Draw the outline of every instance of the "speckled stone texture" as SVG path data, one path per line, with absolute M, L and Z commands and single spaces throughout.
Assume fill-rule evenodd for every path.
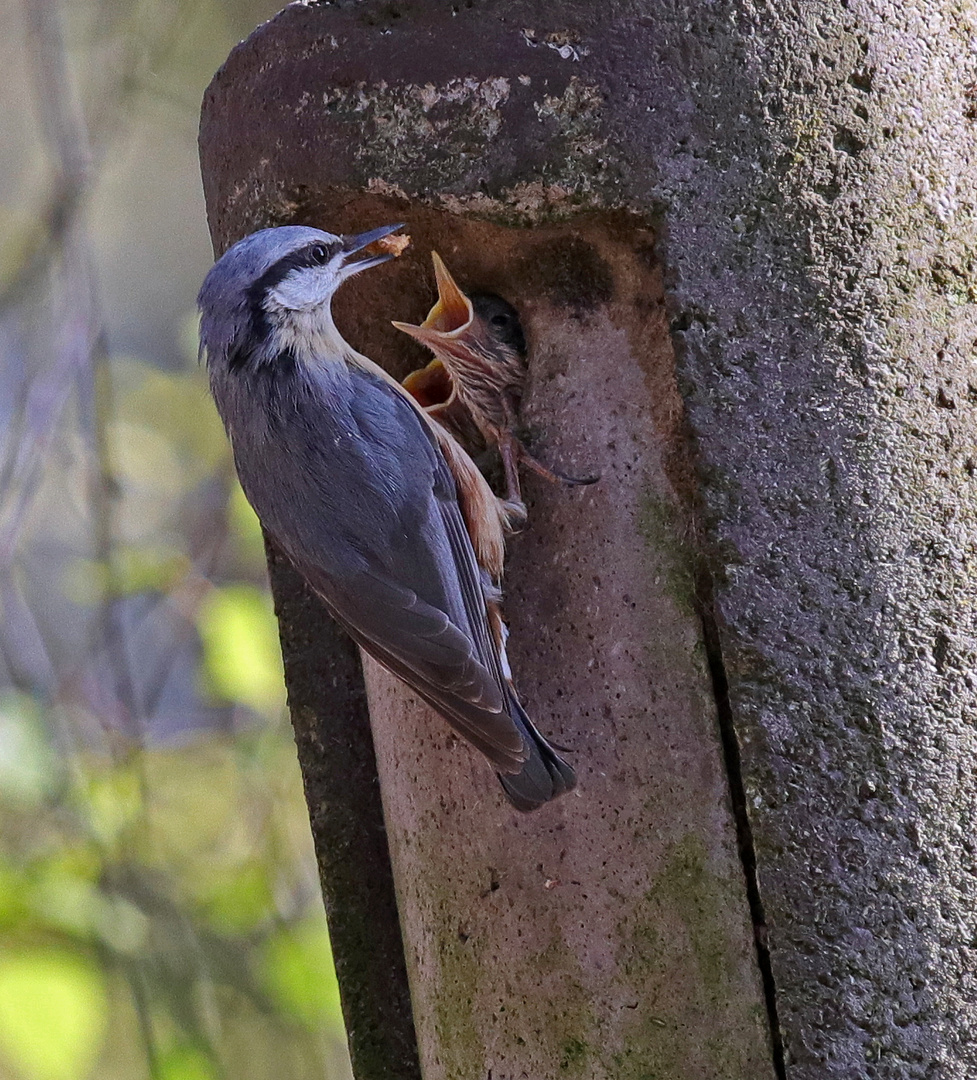
M 262 225 L 295 220 L 371 225 L 424 211 L 421 243 L 471 237 L 479 219 L 525 233 L 510 242 L 522 254 L 542 227 L 572 239 L 585 219 L 597 252 L 630 249 L 620 230 L 654 234 L 677 361 L 677 420 L 654 412 L 663 382 L 627 382 L 652 353 L 665 371 L 665 346 L 634 339 L 639 305 L 652 328 L 660 294 L 614 260 L 610 295 L 577 312 L 571 293 L 594 295 L 594 274 L 573 277 L 573 257 L 522 277 L 535 351 L 530 411 L 551 450 L 579 469 L 600 451 L 606 484 L 570 494 L 533 485 L 533 527 L 514 546 L 509 592 L 517 671 L 539 723 L 576 749 L 582 795 L 511 825 L 480 762 L 380 678 L 370 692 L 418 738 L 411 755 L 398 732 L 376 731 L 393 847 L 412 972 L 449 972 L 458 1013 L 494 1008 L 491 1030 L 460 1044 L 434 1010 L 417 1017 L 422 1038 L 449 1048 L 429 1075 L 471 1077 L 502 1045 L 509 996 L 480 986 L 475 976 L 521 926 L 538 951 L 563 933 L 562 917 L 539 924 L 546 880 L 570 881 L 556 858 L 557 826 L 591 828 L 607 798 L 664 800 L 669 824 L 635 842 L 634 875 L 613 871 L 661 901 L 680 821 L 707 847 L 696 863 L 732 885 L 730 823 L 717 786 L 718 753 L 692 619 L 680 595 L 685 540 L 702 535 L 730 700 L 720 702 L 738 736 L 789 1080 L 971 1080 L 977 1073 L 974 660 L 975 419 L 975 86 L 973 13 L 950 3 L 519 3 L 367 3 L 291 8 L 235 52 L 208 92 L 200 131 L 209 214 L 219 244 Z M 594 1055 L 593 1014 L 564 1025 L 584 1033 L 528 1073 L 506 1064 L 491 1077 L 628 1076 Z M 763 1076 L 771 1058 L 759 1039 L 764 1065 L 726 1066 L 647 1058 L 643 1076 Z M 615 618 L 582 587 L 582 573 L 605 552 L 634 562 L 634 589 L 596 571 Z M 451 266 L 501 282 L 502 232 L 481 251 L 438 246 Z M 399 265 L 386 295 L 376 282 L 364 298 L 404 297 L 403 319 L 422 314 L 429 281 Z M 630 488 L 629 461 L 659 511 L 650 530 L 603 501 Z M 392 334 L 359 323 L 346 312 L 356 343 L 408 362 Z M 539 850 L 541 868 L 492 878 L 484 860 Z M 696 950 L 673 917 L 652 918 L 668 948 Z M 569 953 L 593 970 L 621 961 L 574 941 Z M 429 758 L 444 760 L 445 807 L 430 801 Z M 427 885 L 406 854 L 408 839 L 442 876 Z M 664 795 L 673 750 L 687 811 Z M 695 454 L 695 483 L 683 465 L 682 412 Z M 563 884 L 549 887 L 567 913 L 583 901 Z M 592 874 L 597 853 L 562 844 Z M 508 926 L 507 898 L 532 921 Z M 724 907 L 722 941 L 739 941 Z M 665 1016 L 662 1046 L 682 1030 Z M 622 679 L 625 707 L 604 685 Z M 637 1009 L 655 1000 L 649 979 Z M 616 521 L 613 544 L 595 542 Z M 697 766 L 686 752 L 703 738 Z
M 410 217 L 416 244 L 447 252 L 459 280 L 524 298 L 522 309 L 533 357 L 524 416 L 538 435 L 538 452 L 572 474 L 602 473 L 598 485 L 573 491 L 527 476 L 531 526 L 512 542 L 507 583 L 511 660 L 526 706 L 579 770 L 579 791 L 528 816 L 513 813 L 486 763 L 389 675 L 370 665 L 367 683 L 425 1078 L 496 1076 L 755 1078 L 772 1075 L 743 882 L 728 805 L 712 688 L 693 603 L 691 566 L 682 510 L 664 462 L 680 413 L 661 291 L 648 230 L 633 221 L 578 217 L 572 225 L 514 229 L 417 212 Z

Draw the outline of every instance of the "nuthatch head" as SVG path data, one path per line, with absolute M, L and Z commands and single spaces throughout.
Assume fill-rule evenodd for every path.
M 234 245 L 207 275 L 198 298 L 201 315 L 201 343 L 208 349 L 208 364 L 212 377 L 222 372 L 210 355 L 215 351 L 232 370 L 245 360 L 253 366 L 271 362 L 293 348 L 328 342 L 333 351 L 347 349 L 332 321 L 331 300 L 340 285 L 352 275 L 393 258 L 386 253 L 354 260 L 356 254 L 401 226 L 386 227 L 353 237 L 341 237 L 302 226 L 288 226 L 255 232 Z
M 512 519 L 526 517 L 517 467 L 520 460 L 549 480 L 578 484 L 594 483 L 596 478 L 576 479 L 554 472 L 535 459 L 516 433 L 517 418 L 526 376 L 526 342 L 517 310 L 503 298 L 493 294 L 473 293 L 470 298 L 460 289 L 436 252 L 431 252 L 439 298 L 420 326 L 397 321 L 392 325 L 428 347 L 436 357 L 428 366 L 407 376 L 403 385 L 432 417 L 459 429 L 458 405 L 464 406 L 487 443 L 498 446 L 506 478 L 506 504 Z
M 231 247 L 210 270 L 200 291 L 201 333 L 214 397 L 230 439 L 242 487 L 267 532 L 358 645 L 415 690 L 495 765 L 509 800 L 520 810 L 530 810 L 574 787 L 574 773 L 531 724 L 510 682 L 493 588 L 472 542 L 479 539 L 459 501 L 462 483 L 477 488 L 477 470 L 465 454 L 382 369 L 343 340 L 331 317 L 331 296 L 349 276 L 393 257 L 388 253 L 355 258 L 365 248 L 400 228 L 394 225 L 349 238 L 296 226 L 259 231 Z

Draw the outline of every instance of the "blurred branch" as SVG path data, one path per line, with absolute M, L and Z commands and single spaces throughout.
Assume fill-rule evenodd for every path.
M 62 248 L 64 240 L 77 215 L 83 194 L 87 188 L 87 179 L 79 184 L 77 178 L 58 176 L 52 189 L 44 198 L 31 231 L 31 238 L 22 257 L 20 267 L 11 274 L 8 281 L 0 290 L 0 312 L 12 310 L 42 285 L 52 262 Z
M 224 498 L 215 504 L 210 515 L 212 527 L 204 531 L 204 541 L 199 551 L 191 553 L 193 570 L 164 597 L 164 603 L 176 609 L 183 618 L 183 631 L 173 631 L 169 648 L 161 656 L 144 687 L 144 702 L 148 716 L 154 714 L 180 651 L 197 632 L 195 618 L 203 598 L 209 590 L 209 581 L 225 548 L 229 533 L 226 496 L 233 474 L 229 463 L 225 468 Z
M 18 542 L 27 511 L 35 496 L 41 480 L 43 465 L 49 455 L 58 433 L 61 417 L 71 396 L 72 375 L 78 364 L 86 361 L 89 348 L 80 334 L 68 332 L 68 341 L 55 351 L 55 357 L 49 369 L 30 380 L 24 395 L 24 406 L 12 431 L 19 435 L 15 447 L 11 446 L 0 480 L 0 568 L 7 569 L 15 557 Z M 81 351 L 71 346 L 72 338 Z
M 54 687 L 56 674 L 45 640 L 15 578 L 7 569 L 0 570 L 0 652 L 7 669 L 7 674 L 13 686 L 27 693 L 49 693 Z
M 65 182 L 68 190 L 80 194 L 87 185 L 90 174 L 91 158 L 83 112 L 73 81 L 68 70 L 58 2 L 54 0 L 24 0 L 24 11 L 27 28 L 28 45 L 34 60 L 32 68 L 36 82 L 36 102 L 44 136 L 56 153 L 61 176 Z
M 92 140 L 102 145 L 116 132 L 120 114 L 143 93 L 195 114 L 198 102 L 181 99 L 176 89 L 154 85 L 153 73 L 173 58 L 187 30 L 188 13 L 193 8 L 187 0 L 168 5 L 147 3 L 121 5 L 114 20 L 106 17 L 96 29 L 97 42 L 114 41 L 122 54 L 117 62 L 106 66 L 116 73 L 114 86 L 107 79 L 93 99 L 96 103 L 89 124 L 67 62 L 57 0 L 24 0 L 23 7 L 28 48 L 34 57 L 35 97 L 44 140 L 55 150 L 56 168 L 36 211 L 20 265 L 0 289 L 0 312 L 15 308 L 39 285 L 68 237 L 95 174 L 97 157 Z M 102 4 L 102 13 L 116 5 Z
M 65 225 L 58 265 L 51 270 L 52 320 L 57 333 L 55 366 L 46 379 L 61 388 L 67 383 L 62 374 L 71 374 L 78 393 L 82 428 L 89 449 L 88 486 L 95 558 L 107 569 L 96 621 L 95 656 L 104 649 L 129 723 L 137 726 L 129 735 L 140 736 L 138 701 L 115 603 L 117 578 L 113 546 L 116 485 L 107 432 L 112 406 L 112 385 L 107 363 L 101 313 L 96 297 L 92 259 L 81 213 L 91 176 L 92 155 L 85 119 L 68 64 L 59 8 L 55 0 L 24 0 L 28 47 L 32 55 L 37 101 L 43 134 L 54 153 L 60 186 L 71 195 L 65 207 Z M 63 389 L 45 417 L 44 438 L 38 440 L 42 455 L 49 449 L 68 395 Z M 20 486 L 17 497 L 19 510 L 0 555 L 10 556 L 23 514 L 37 487 L 34 483 Z
M 11 307 L 22 299 L 43 276 L 73 225 L 91 177 L 92 163 L 82 107 L 67 65 L 57 0 L 24 0 L 23 7 L 27 46 L 33 60 L 31 67 L 35 82 L 35 103 L 43 137 L 55 153 L 56 171 L 47 196 L 37 219 L 33 242 L 29 247 L 20 270 L 0 293 L 0 310 Z

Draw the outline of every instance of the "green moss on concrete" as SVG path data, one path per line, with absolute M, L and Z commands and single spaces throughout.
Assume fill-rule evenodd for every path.
M 589 1050 L 587 1043 L 581 1039 L 572 1036 L 564 1042 L 562 1056 L 560 1062 L 560 1069 L 565 1072 L 572 1071 L 578 1071 L 585 1065 Z
M 701 837 L 696 834 L 688 834 L 674 849 L 664 871 L 658 878 L 653 891 L 667 900 L 679 914 L 685 926 L 693 953 L 698 964 L 703 989 L 714 1003 L 728 1000 L 734 968 L 729 953 L 729 944 L 725 929 L 725 912 L 730 896 L 730 883 L 711 874 L 706 867 L 706 849 Z
M 505 1011 L 500 1010 L 497 1021 L 513 1044 L 533 1046 L 533 1055 L 541 1062 L 559 1063 L 560 1075 L 583 1080 L 593 1075 L 593 1054 L 589 1041 L 599 1032 L 590 995 L 575 975 L 580 969 L 579 959 L 556 932 L 545 948 L 528 961 L 539 974 L 540 993 L 536 998 L 507 1002 Z M 450 934 L 441 943 L 438 956 L 439 969 L 436 974 L 427 973 L 428 984 L 436 986 L 435 1027 L 444 1075 L 454 1080 L 482 1080 L 486 1049 L 479 1032 L 484 1028 L 486 1002 L 479 997 L 485 959 L 480 953 L 477 933 L 464 940 L 460 935 Z M 546 987 L 558 988 L 558 993 L 549 994 Z
M 558 935 L 554 935 L 546 949 L 534 958 L 533 965 L 545 978 L 540 986 L 559 984 L 559 1013 L 553 1013 L 544 990 L 540 1001 L 533 1007 L 539 1010 L 538 1028 L 540 1037 L 550 1044 L 541 1050 L 541 1059 L 560 1062 L 560 1072 L 567 1076 L 586 1078 L 593 1075 L 590 1044 L 586 1040 L 599 1033 L 600 1026 L 593 1014 L 593 1000 L 576 975 L 580 970 L 580 960 Z
M 684 512 L 677 503 L 653 491 L 648 491 L 639 507 L 638 528 L 656 562 L 667 593 L 682 613 L 692 617 L 696 616 L 696 596 L 695 589 L 696 573 L 695 554 L 687 539 L 688 527 Z
M 445 1074 L 454 1080 L 481 1077 L 480 1065 L 485 1055 L 485 1049 L 479 1034 L 479 1025 L 476 1021 L 475 1012 L 481 966 L 472 948 L 457 935 L 452 935 L 440 945 L 440 975 L 438 979 L 435 1010 L 435 1026 Z
M 731 907 L 741 901 L 742 885 L 710 871 L 706 846 L 697 834 L 689 833 L 673 845 L 651 888 L 620 929 L 619 961 L 627 984 L 659 987 L 655 1000 L 635 1010 L 634 1023 L 624 1031 L 625 1047 L 614 1054 L 615 1080 L 684 1080 L 686 1076 L 712 1074 L 727 1080 L 756 1080 L 759 1048 L 765 1044 L 765 1019 L 741 982 L 741 957 L 731 935 Z M 715 1033 L 708 1037 L 689 1038 L 689 1031 Z

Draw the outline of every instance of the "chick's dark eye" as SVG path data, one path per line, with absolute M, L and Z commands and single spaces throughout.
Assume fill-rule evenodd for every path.
M 506 315 L 501 314 L 494 316 L 491 320 L 492 324 L 500 327 L 508 325 L 509 321 L 509 317 Z
M 317 265 L 323 265 L 328 261 L 329 253 L 325 246 L 319 244 L 313 246 L 309 252 L 309 256 L 312 262 Z

